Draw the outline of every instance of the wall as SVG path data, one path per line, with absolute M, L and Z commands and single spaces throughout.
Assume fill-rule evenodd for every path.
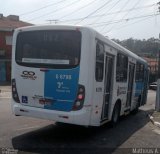
M 12 32 L 0 31 L 0 82 L 4 82 L 5 81 L 10 82 L 11 80 L 11 51 L 12 49 L 11 40 L 8 38 L 12 37 L 13 33 Z M 7 40 L 8 40 L 6 43 L 6 37 L 7 35 Z M 8 43 L 10 44 L 5 44 Z

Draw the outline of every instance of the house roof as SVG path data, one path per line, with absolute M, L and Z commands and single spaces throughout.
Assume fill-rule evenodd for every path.
M 34 25 L 20 20 L 19 21 L 19 16 L 14 15 L 10 15 L 6 17 L 4 17 L 1 13 L 0 16 L 0 30 L 3 31 L 11 31 L 16 28 L 20 27 L 29 26 Z
M 158 65 L 158 60 L 155 58 L 151 58 L 143 57 L 148 63 L 151 67 L 152 66 Z

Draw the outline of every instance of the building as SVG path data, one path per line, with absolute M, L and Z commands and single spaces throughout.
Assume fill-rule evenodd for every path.
M 152 58 L 142 57 L 148 62 L 149 68 L 149 81 L 150 83 L 153 82 L 157 81 L 158 77 L 158 57 L 156 58 Z
M 157 75 L 158 71 L 158 59 L 156 58 L 151 58 L 143 57 L 148 63 L 150 71 L 150 73 L 155 74 Z
M 24 22 L 19 20 L 19 16 L 14 15 L 10 15 L 6 17 L 3 16 L 3 14 L 0 14 L 0 83 L 5 82 L 10 82 L 11 80 L 11 59 L 12 41 L 13 31 L 15 28 L 27 26 L 33 25 L 32 24 Z

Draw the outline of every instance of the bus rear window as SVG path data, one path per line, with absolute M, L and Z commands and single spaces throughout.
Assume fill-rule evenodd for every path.
M 20 32 L 17 37 L 16 52 L 16 62 L 20 65 L 22 65 L 30 67 L 37 67 L 64 68 L 68 68 L 75 67 L 79 64 L 80 60 L 81 42 L 81 33 L 78 31 L 71 31 L 73 30 L 65 31 L 50 30 L 46 31 L 36 31 L 24 32 Z

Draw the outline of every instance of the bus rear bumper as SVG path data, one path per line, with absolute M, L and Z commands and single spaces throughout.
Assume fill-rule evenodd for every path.
M 78 125 L 89 126 L 90 124 L 90 109 L 88 108 L 83 108 L 82 110 L 76 111 L 72 111 L 68 112 L 60 111 L 51 110 L 39 108 L 34 107 L 26 106 L 16 103 L 15 103 L 13 104 L 12 105 L 13 113 L 16 115 L 18 115 L 32 117 L 43 119 L 57 121 L 55 122 L 60 122 L 74 124 Z

